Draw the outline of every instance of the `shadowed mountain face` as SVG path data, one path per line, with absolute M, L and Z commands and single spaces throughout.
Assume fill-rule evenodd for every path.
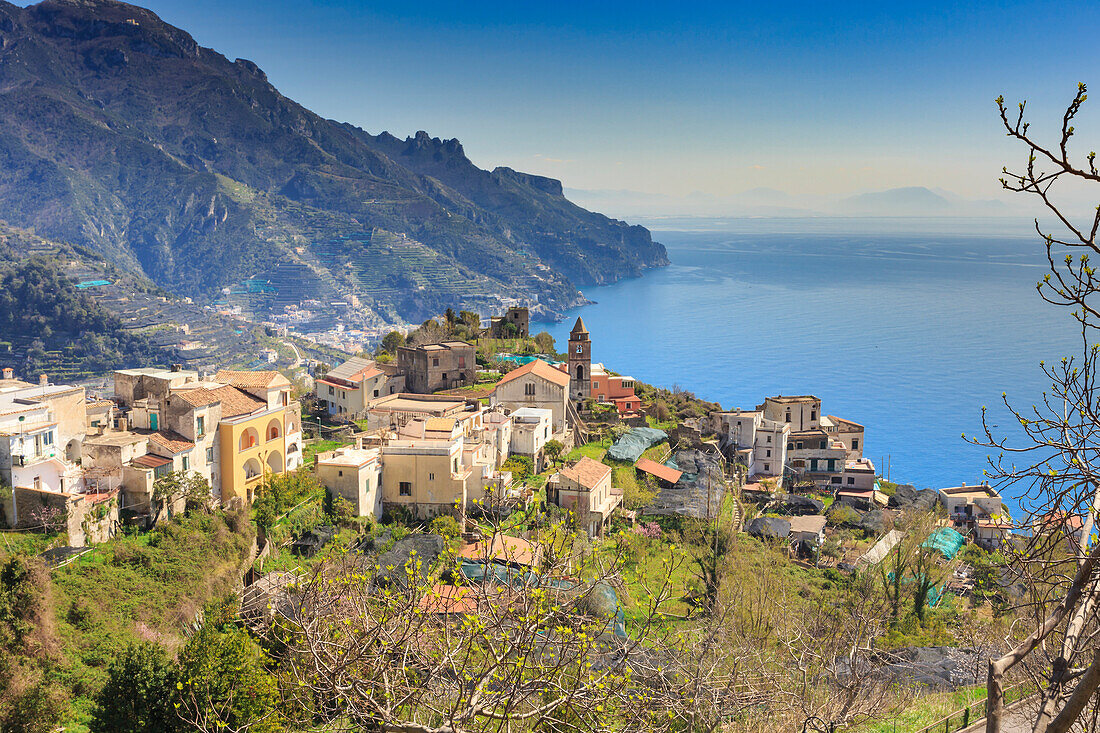
M 252 61 L 226 59 L 144 9 L 105 0 L 51 0 L 23 9 L 0 0 L 0 218 L 54 238 L 90 246 L 113 262 L 138 270 L 177 293 L 209 299 L 244 279 L 267 280 L 287 297 L 256 301 L 262 310 L 300 299 L 359 301 L 363 321 L 425 317 L 448 305 L 492 305 L 492 296 L 521 297 L 536 294 L 549 314 L 578 303 L 577 287 L 608 282 L 668 263 L 665 251 L 646 230 L 581 209 L 564 198 L 560 182 L 501 168 L 488 173 L 470 163 L 457 140 L 442 141 L 422 133 L 403 141 L 385 133 L 375 137 L 353 126 L 326 120 L 281 95 Z

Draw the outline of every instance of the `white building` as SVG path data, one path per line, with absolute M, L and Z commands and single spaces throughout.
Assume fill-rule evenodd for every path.
M 553 437 L 553 413 L 549 409 L 526 407 L 514 411 L 511 415 L 513 423 L 510 446 L 510 454 L 530 457 L 536 473 L 542 471 L 544 461 L 543 448 Z
M 787 460 L 787 452 L 790 427 L 785 423 L 767 418 L 761 410 L 746 411 L 734 410 L 729 412 L 715 412 L 710 414 L 711 428 L 718 434 L 720 443 L 728 452 L 736 452 L 739 462 L 745 465 L 749 478 L 782 476 Z

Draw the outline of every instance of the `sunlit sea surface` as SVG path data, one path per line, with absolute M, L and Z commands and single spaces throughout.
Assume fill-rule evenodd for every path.
M 1002 390 L 1024 407 L 1036 401 L 1048 386 L 1037 363 L 1081 351 L 1080 338 L 1067 312 L 1040 300 L 1034 285 L 1047 270 L 1042 246 L 1026 222 L 958 220 L 788 220 L 643 221 L 667 248 L 673 265 L 617 284 L 584 291 L 595 304 L 575 310 L 562 323 L 536 325 L 552 332 L 562 351 L 576 315 L 583 316 L 593 338 L 593 359 L 645 382 L 681 387 L 728 407 L 752 408 L 770 394 L 815 394 L 823 400 L 823 410 L 866 425 L 865 454 L 895 481 L 933 488 L 980 482 L 988 451 L 966 444 L 959 435 L 979 432 L 981 405 L 990 405 L 994 425 L 1012 435 L 1011 423 L 999 406 Z

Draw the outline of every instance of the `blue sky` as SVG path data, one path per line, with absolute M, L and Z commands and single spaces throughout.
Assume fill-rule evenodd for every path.
M 255 60 L 281 91 L 323 115 L 403 137 L 422 128 L 439 137 L 459 137 L 472 160 L 485 167 L 501 165 L 560 178 L 571 188 L 635 190 L 676 195 L 699 191 L 722 196 L 762 185 L 797 193 L 833 194 L 911 185 L 940 186 L 971 197 L 994 197 L 999 167 L 1018 158 L 999 131 L 993 100 L 999 92 L 1012 99 L 1026 97 L 1036 108 L 1036 125 L 1057 129 L 1059 105 L 1069 100 L 1078 81 L 1091 81 L 1100 53 L 1092 35 L 1100 23 L 1100 4 L 1072 2 L 679 3 L 615 2 L 352 2 L 348 0 L 146 0 L 145 6 L 227 56 Z M 1079 125 L 1087 148 L 1086 128 L 1100 132 L 1100 120 L 1091 115 Z

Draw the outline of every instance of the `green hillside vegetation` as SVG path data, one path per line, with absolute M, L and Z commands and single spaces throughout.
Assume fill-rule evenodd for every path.
M 107 680 L 109 663 L 131 644 L 149 640 L 174 653 L 184 643 L 186 626 L 207 603 L 234 591 L 252 546 L 254 533 L 245 513 L 198 513 L 177 517 L 148 533 L 120 537 L 95 547 L 66 566 L 50 571 L 34 556 L 14 554 L 0 545 L 0 666 L 8 672 L 0 678 L 0 730 L 52 731 L 63 720 L 69 730 L 83 730 L 91 715 L 94 698 Z M 32 725 L 24 720 L 30 714 L 36 718 Z M 12 550 L 27 548 L 8 544 Z
M 62 273 L 62 264 L 55 259 L 35 258 L 0 265 L 0 358 L 23 375 L 48 374 L 55 378 L 66 379 L 128 367 L 163 364 L 170 357 L 145 337 L 124 331 L 118 319 L 104 310 L 88 293 L 79 290 Z

